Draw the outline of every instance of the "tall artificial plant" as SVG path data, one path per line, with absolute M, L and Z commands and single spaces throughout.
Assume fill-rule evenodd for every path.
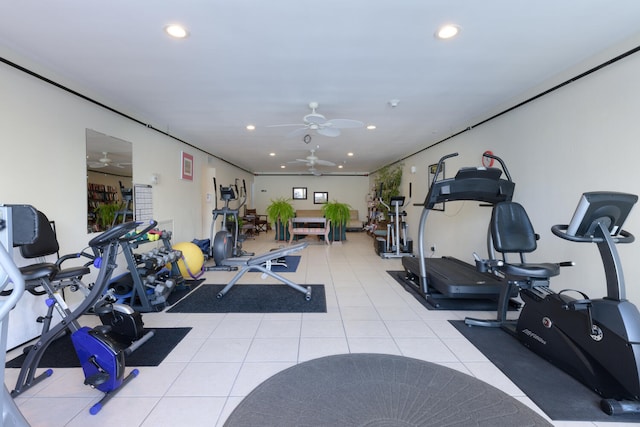
M 391 197 L 400 195 L 400 187 L 402 179 L 403 169 L 403 163 L 398 163 L 400 164 L 388 165 L 380 169 L 375 180 L 375 191 L 378 192 L 382 183 L 382 199 L 387 205 L 390 203 Z

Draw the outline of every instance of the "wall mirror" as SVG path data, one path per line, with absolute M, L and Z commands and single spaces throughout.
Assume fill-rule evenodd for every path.
M 132 143 L 90 129 L 86 129 L 86 136 L 87 198 L 87 229 L 88 233 L 104 231 L 109 228 L 116 218 L 119 222 L 124 219 L 133 220 L 132 192 Z M 121 184 L 125 191 L 121 191 Z M 129 216 L 124 216 L 129 212 Z

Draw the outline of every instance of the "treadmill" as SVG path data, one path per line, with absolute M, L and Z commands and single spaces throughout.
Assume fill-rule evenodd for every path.
M 446 159 L 457 156 L 458 152 L 444 156 L 440 159 L 429 191 L 423 204 L 416 204 L 423 207 L 419 225 L 419 257 L 402 257 L 402 264 L 406 273 L 404 280 L 426 299 L 429 305 L 436 309 L 473 310 L 496 310 L 501 289 L 505 285 L 501 278 L 489 272 L 481 273 L 472 265 L 453 257 L 425 258 L 425 227 L 428 214 L 438 203 L 468 200 L 477 201 L 493 205 L 500 201 L 511 201 L 515 186 L 502 159 L 486 152 L 484 156 L 495 160 L 501 165 L 501 169 L 493 167 L 462 167 L 453 178 L 437 180 Z M 490 258 L 495 253 L 488 237 L 487 242 Z M 512 297 L 518 296 L 516 290 Z M 503 171 L 506 178 L 501 178 Z

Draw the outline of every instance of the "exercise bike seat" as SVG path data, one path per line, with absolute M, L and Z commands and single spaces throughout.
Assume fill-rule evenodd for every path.
M 523 254 L 532 252 L 536 250 L 538 237 L 523 206 L 518 203 L 509 201 L 496 204 L 493 209 L 491 221 L 491 234 L 495 250 L 503 254 L 510 253 L 519 253 L 521 263 L 510 263 L 505 260 L 497 269 L 502 272 L 511 280 L 521 281 L 531 279 L 545 280 L 551 277 L 559 275 L 561 266 L 557 263 L 526 263 Z
M 514 277 L 544 279 L 558 275 L 560 272 L 560 266 L 557 264 L 547 263 L 535 264 L 529 263 L 519 264 L 521 263 L 515 264 L 506 263 L 497 269 L 501 271 L 507 276 Z
M 47 262 L 41 262 L 22 267 L 21 266 L 20 271 L 26 281 L 31 281 L 45 279 L 54 282 L 80 277 L 90 273 L 89 267 L 85 266 L 81 266 L 65 268 L 61 268 L 61 264 L 68 259 L 79 258 L 83 254 L 71 254 L 59 258 L 55 263 Z M 54 231 L 49 220 L 43 212 L 37 210 L 37 218 L 39 230 L 39 234 L 33 242 L 25 245 L 20 245 L 20 250 L 22 257 L 28 259 L 48 256 L 56 254 L 60 248 Z

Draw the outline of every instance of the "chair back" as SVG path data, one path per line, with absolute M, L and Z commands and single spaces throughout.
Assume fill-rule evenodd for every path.
M 537 237 L 530 220 L 523 206 L 515 202 L 510 201 L 498 203 L 494 206 L 491 219 L 491 230 L 493 245 L 495 250 L 503 254 L 508 253 L 517 253 L 521 254 L 535 251 L 537 247 Z
M 20 251 L 23 258 L 33 258 L 42 257 L 55 254 L 59 251 L 59 245 L 54 230 L 45 214 L 40 211 L 37 211 L 38 233 L 33 243 L 22 245 L 20 247 Z

